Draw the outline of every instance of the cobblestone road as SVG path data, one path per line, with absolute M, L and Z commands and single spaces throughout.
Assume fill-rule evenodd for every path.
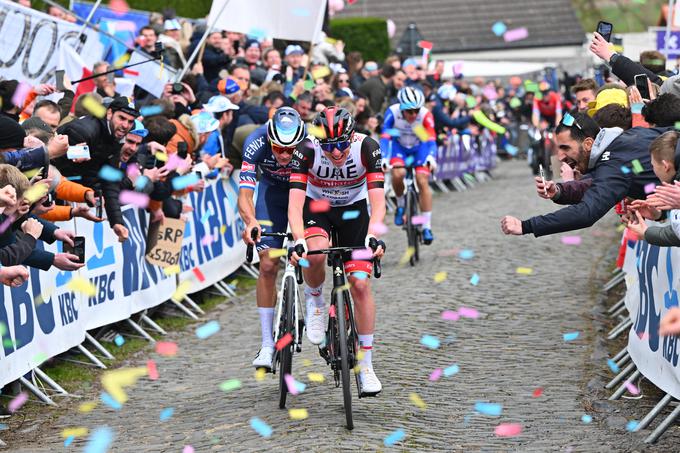
M 639 437 L 625 432 L 622 426 L 608 426 L 603 415 L 585 410 L 585 402 L 595 335 L 590 314 L 595 302 L 594 288 L 606 277 L 613 259 L 612 249 L 614 216 L 607 217 L 589 231 L 580 232 L 584 242 L 579 246 L 564 246 L 559 238 L 503 237 L 498 222 L 503 213 L 524 217 L 553 209 L 553 205 L 535 197 L 529 170 L 523 163 L 503 163 L 492 181 L 467 192 L 438 196 L 435 200 L 434 228 L 437 245 L 425 249 L 417 269 L 397 266 L 406 244 L 404 234 L 392 227 L 386 239 L 390 249 L 384 263 L 384 276 L 375 285 L 379 305 L 374 363 L 385 388 L 379 398 L 354 400 L 355 431 L 345 431 L 340 389 L 332 387 L 329 370 L 308 342 L 295 358 L 293 374 L 306 383 L 306 372 L 317 371 L 327 376 L 325 384 L 309 384 L 305 393 L 290 398 L 289 407 L 309 409 L 309 419 L 292 422 L 277 406 L 277 386 L 272 377 L 257 383 L 249 364 L 259 344 L 259 324 L 252 296 L 228 303 L 207 315 L 221 323 L 222 331 L 206 340 L 198 340 L 190 329 L 168 336 L 179 344 L 179 355 L 169 358 L 156 356 L 160 380 L 142 380 L 129 392 L 130 400 L 120 412 L 100 406 L 87 415 L 71 410 L 37 436 L 30 434 L 17 451 L 64 451 L 59 432 L 66 427 L 109 425 L 115 433 L 114 452 L 179 452 L 187 444 L 199 451 L 385 451 L 391 449 L 413 451 L 627 451 L 637 444 Z M 479 309 L 480 319 L 442 320 L 440 313 L 463 306 Z M 477 401 L 503 404 L 503 414 L 498 418 L 473 413 Z M 273 427 L 273 437 L 264 440 L 249 427 L 249 418 L 258 416 Z M 521 437 L 497 438 L 493 427 L 510 422 L 523 425 Z M 432 383 L 427 378 L 434 368 L 458 364 L 461 372 Z M 395 429 L 404 429 L 407 438 L 392 448 L 383 447 L 383 439 Z M 242 380 L 243 388 L 225 394 L 218 387 L 223 380 L 236 378 Z M 435 351 L 419 344 L 423 334 L 438 336 L 443 345 Z M 461 262 L 452 249 L 474 249 L 475 258 Z M 415 407 L 408 397 L 414 391 L 428 404 L 425 410 Z M 162 408 L 174 407 L 174 416 L 165 422 L 158 421 Z M 564 342 L 564 332 L 581 332 L 577 341 Z M 449 277 L 439 284 L 433 281 L 434 273 L 446 271 Z M 517 275 L 516 267 L 532 267 L 534 275 Z M 591 425 L 580 422 L 584 412 L 594 416 Z M 144 366 L 148 353 L 129 365 Z M 470 277 L 479 274 L 479 285 L 471 286 Z M 536 388 L 543 388 L 541 397 L 531 397 Z M 76 440 L 71 448 L 81 448 L 85 441 Z

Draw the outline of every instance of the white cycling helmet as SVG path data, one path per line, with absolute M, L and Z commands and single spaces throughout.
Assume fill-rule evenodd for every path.
M 399 91 L 397 95 L 401 110 L 408 110 L 419 109 L 424 106 L 425 100 L 424 95 L 419 89 L 415 89 L 411 87 L 402 87 Z
M 273 116 L 268 123 L 267 134 L 271 143 L 282 147 L 294 147 L 304 139 L 306 135 L 305 125 L 297 111 L 290 107 L 282 107 L 277 109 Z

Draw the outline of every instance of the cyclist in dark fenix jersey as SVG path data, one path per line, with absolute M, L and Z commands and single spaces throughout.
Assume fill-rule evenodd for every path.
M 309 136 L 297 146 L 291 165 L 290 189 L 288 219 L 297 246 L 301 244 L 305 251 L 328 248 L 331 227 L 337 232 L 339 243 L 332 246 L 368 246 L 370 239 L 376 237 L 382 226 L 385 214 L 384 177 L 381 166 L 381 151 L 378 143 L 370 137 L 354 131 L 355 121 L 351 114 L 343 108 L 329 107 L 318 114 L 313 123 L 321 138 Z M 369 259 L 356 259 L 350 254 L 344 258 L 351 294 L 354 301 L 359 342 L 363 355 L 359 364 L 360 391 L 362 396 L 374 396 L 383 388 L 373 369 L 372 356 L 375 321 L 375 305 L 370 283 L 373 262 Z M 305 279 L 306 319 L 307 337 L 314 344 L 320 344 L 325 336 L 326 306 L 322 294 L 323 283 L 325 279 L 325 257 L 321 255 L 309 256 L 309 267 L 303 270 Z M 383 254 L 383 247 L 378 246 L 372 256 L 380 258 Z M 323 210 L 318 207 L 320 200 L 326 200 L 330 206 Z M 291 260 L 297 264 L 300 257 L 294 252 Z M 370 202 L 370 215 L 366 199 Z
M 397 96 L 399 103 L 391 106 L 387 109 L 380 141 L 381 149 L 389 158 L 389 163 L 392 167 L 391 172 L 392 184 L 397 200 L 397 208 L 394 221 L 395 225 L 399 226 L 403 225 L 405 209 L 404 180 L 406 173 L 405 166 L 415 167 L 416 181 L 420 196 L 420 204 L 421 214 L 424 219 L 423 227 L 423 242 L 427 245 L 431 244 L 434 238 L 431 228 L 432 202 L 432 193 L 429 185 L 430 173 L 436 169 L 436 137 L 433 114 L 424 106 L 425 97 L 420 90 L 409 87 L 404 87 L 399 91 Z
M 294 149 L 306 136 L 305 126 L 298 113 L 290 107 L 280 107 L 265 125 L 259 127 L 248 136 L 243 147 L 243 160 L 240 176 L 238 204 L 240 214 L 246 226 L 243 237 L 247 244 L 253 244 L 251 233 L 253 229 L 258 229 L 257 248 L 260 262 L 256 293 L 257 304 L 261 325 L 262 344 L 252 365 L 258 368 L 262 367 L 271 370 L 274 351 L 273 335 L 272 331 L 276 293 L 276 279 L 279 267 L 279 258 L 270 258 L 268 249 L 278 249 L 282 248 L 284 237 L 260 237 L 260 232 L 286 232 L 288 223 L 287 219 L 290 165 Z M 257 194 L 257 202 L 253 203 L 258 167 L 261 173 Z

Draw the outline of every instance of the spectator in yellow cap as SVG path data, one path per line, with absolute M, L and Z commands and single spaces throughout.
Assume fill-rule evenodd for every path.
M 617 84 L 606 84 L 599 89 L 596 96 L 595 101 L 589 102 L 587 114 L 592 117 L 598 110 L 607 105 L 612 104 L 619 104 L 625 107 L 629 107 L 628 96 L 626 90 Z

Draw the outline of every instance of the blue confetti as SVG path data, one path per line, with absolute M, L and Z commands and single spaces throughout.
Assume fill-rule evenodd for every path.
M 494 23 L 492 27 L 492 31 L 495 35 L 499 37 L 503 35 L 507 30 L 507 26 L 502 22 L 498 22 Z
M 205 223 L 213 214 L 212 209 L 210 209 L 205 212 L 204 213 L 201 218 L 201 223 Z
M 414 163 L 415 159 L 413 156 L 408 156 L 405 160 L 405 164 L 407 167 L 411 167 Z
M 368 278 L 368 274 L 367 273 L 362 271 L 360 271 L 352 273 L 352 276 L 360 280 L 364 280 Z
M 257 433 L 266 438 L 271 437 L 273 431 L 271 427 L 261 419 L 257 417 L 252 417 L 250 420 L 250 424 L 251 428 L 255 430 Z
M 519 150 L 519 148 L 511 144 L 507 143 L 505 146 L 505 148 L 506 152 L 512 156 L 516 156 L 518 154 Z
M 300 17 L 309 17 L 311 14 L 309 10 L 305 8 L 295 8 L 291 11 L 293 15 Z
M 120 410 L 122 408 L 122 404 L 117 401 L 110 395 L 106 392 L 102 392 L 100 396 L 101 401 L 108 406 L 116 410 Z
M 392 446 L 398 442 L 402 441 L 405 437 L 405 433 L 402 429 L 398 429 L 389 434 L 384 440 L 384 445 L 390 447 L 388 446 Z
M 563 339 L 565 342 L 569 341 L 573 341 L 579 338 L 579 332 L 571 332 L 563 334 Z
M 592 422 L 592 416 L 585 414 L 583 416 L 582 414 L 581 420 L 584 424 L 588 424 Z
M 494 403 L 477 402 L 475 405 L 475 411 L 481 414 L 489 416 L 500 416 L 502 412 L 502 405 Z
M 82 176 L 72 176 L 65 178 L 70 181 L 77 181 L 82 180 Z
M 401 133 L 398 129 L 392 128 L 384 130 L 384 134 L 388 135 L 391 137 L 400 137 Z
M 455 364 L 445 368 L 443 372 L 445 377 L 449 377 L 454 375 L 458 373 L 460 370 L 459 365 Z
M 629 174 L 631 171 L 628 167 L 624 166 L 621 166 L 621 172 L 625 174 Z
M 122 335 L 118 334 L 114 339 L 115 344 L 119 347 L 121 347 L 125 342 L 125 340 Z
M 196 173 L 193 172 L 183 176 L 178 176 L 172 179 L 172 183 L 173 189 L 177 191 L 182 190 L 190 186 L 198 183 L 200 179 Z
M 470 282 L 473 286 L 477 286 L 479 282 L 480 278 L 478 274 L 476 273 L 474 274 L 473 274 L 470 280 Z
M 146 186 L 149 182 L 149 178 L 147 177 L 148 176 L 140 175 L 135 182 L 135 190 L 139 191 L 143 191 Z
M 151 106 L 146 106 L 141 108 L 140 110 L 140 114 L 144 117 L 148 117 L 161 114 L 163 111 L 163 107 L 160 105 L 153 105 Z
M 8 425 L 3 423 L 0 423 L 0 430 L 6 430 L 8 429 Z
M 473 250 L 465 249 L 460 251 L 458 256 L 459 256 L 460 259 L 467 260 L 472 259 L 475 255 Z
M 296 380 L 294 380 L 294 385 L 298 393 L 302 393 L 304 392 L 306 388 L 306 384 L 303 383 Z
M 84 451 L 86 453 L 104 453 L 108 450 L 111 445 L 113 441 L 113 431 L 108 427 L 104 426 L 96 429 L 91 435 L 87 444 Z
M 354 211 L 347 211 L 343 212 L 342 219 L 345 220 L 350 220 L 358 218 L 360 214 L 360 211 L 356 210 L 352 210 Z
M 440 340 L 437 337 L 429 335 L 423 335 L 421 338 L 420 343 L 425 346 L 431 349 L 435 349 L 439 348 L 440 344 Z
M 615 373 L 619 373 L 620 369 L 619 367 L 614 360 L 610 359 L 608 359 L 607 362 L 608 365 L 611 370 Z
M 245 34 L 249 36 L 254 38 L 258 40 L 262 40 L 263 39 L 267 36 L 267 32 L 263 29 L 255 28 L 253 28 Z
M 174 408 L 170 407 L 163 409 L 160 413 L 160 421 L 165 421 L 169 419 L 173 416 L 174 412 Z
M 200 339 L 205 339 L 211 336 L 220 331 L 220 325 L 218 321 L 213 320 L 201 326 L 196 329 L 196 336 Z
M 64 446 L 66 447 L 70 446 L 73 441 L 75 438 L 75 436 L 71 435 L 66 438 L 64 442 Z
M 639 423 L 637 420 L 630 420 L 626 425 L 626 429 L 631 432 L 636 429 Z
M 123 178 L 123 173 L 119 170 L 113 167 L 108 165 L 104 165 L 100 170 L 98 174 L 98 178 L 111 182 L 120 182 Z
M 303 258 L 298 261 L 299 266 L 303 267 L 304 268 L 309 268 L 310 266 L 310 264 L 308 260 L 304 258 Z

